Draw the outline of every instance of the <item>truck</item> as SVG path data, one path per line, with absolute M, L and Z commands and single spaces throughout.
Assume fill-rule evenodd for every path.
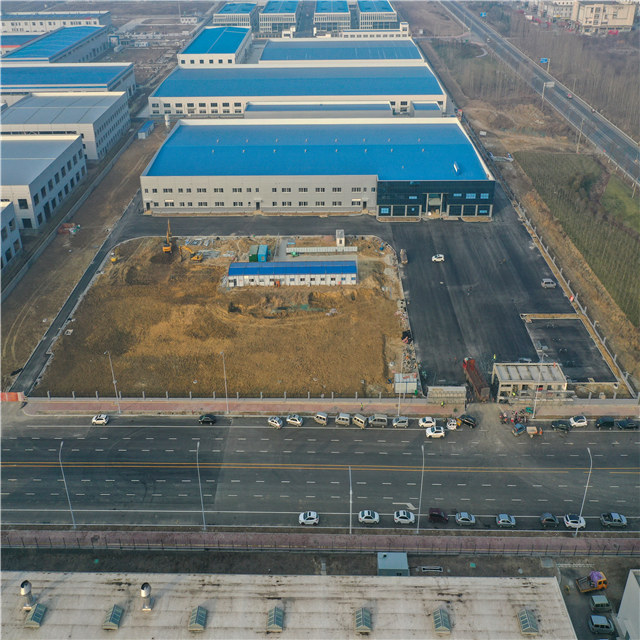
M 599 571 L 591 571 L 589 575 L 576 579 L 576 583 L 578 590 L 582 593 L 587 593 L 589 592 L 607 588 L 607 580 L 605 574 Z
M 489 400 L 490 392 L 490 388 L 483 375 L 476 365 L 475 359 L 467 357 L 463 361 L 462 363 L 466 378 L 472 388 L 477 399 L 482 402 Z

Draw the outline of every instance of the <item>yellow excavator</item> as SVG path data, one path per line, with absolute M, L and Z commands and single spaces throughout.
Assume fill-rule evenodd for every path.
M 183 253 L 183 249 L 190 254 L 190 261 L 197 262 L 202 261 L 203 257 L 201 253 L 195 251 L 186 245 L 179 245 L 180 256 L 182 261 L 184 258 Z
M 172 241 L 172 237 L 170 225 L 170 221 L 168 221 L 167 228 L 166 236 L 162 249 L 163 253 L 172 253 L 173 245 Z
M 119 251 L 117 247 L 110 253 L 110 262 L 113 263 L 117 263 L 118 261 L 119 255 Z

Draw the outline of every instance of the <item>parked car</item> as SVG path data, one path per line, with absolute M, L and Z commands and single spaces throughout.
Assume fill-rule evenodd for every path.
M 457 525 L 462 526 L 475 526 L 476 522 L 475 516 L 467 512 L 458 512 L 455 516 L 455 521 Z
M 557 284 L 553 279 L 549 278 L 543 278 L 541 282 L 542 289 L 543 288 L 556 288 Z
M 299 415 L 295 414 L 289 414 L 286 419 L 286 423 L 293 426 L 300 427 L 302 426 L 304 421 L 303 420 Z
M 567 96 L 566 94 L 567 99 L 573 99 L 573 97 L 572 93 L 567 93 Z
M 501 528 L 515 528 L 516 524 L 516 519 L 514 516 L 507 514 L 499 514 L 496 518 L 496 525 Z
M 432 427 L 428 427 L 426 430 L 425 435 L 427 438 L 440 438 L 445 437 L 446 433 L 444 428 L 439 426 Z
M 565 527 L 569 529 L 584 529 L 586 526 L 585 518 L 576 514 L 565 514 L 563 520 Z
M 588 426 L 588 422 L 585 416 L 580 415 L 578 416 L 574 416 L 569 419 L 569 422 L 572 427 L 586 427 Z
M 447 431 L 448 430 L 457 430 L 457 425 L 458 427 L 457 420 L 454 418 L 448 418 L 446 424 Z
M 551 422 L 551 429 L 560 431 L 567 432 L 571 431 L 572 427 L 568 420 L 556 420 Z
M 475 417 L 469 414 L 461 414 L 457 420 L 459 426 L 464 425 L 474 429 L 477 425 L 477 421 Z
M 607 616 L 597 615 L 590 615 L 588 621 L 589 628 L 592 633 L 610 635 L 615 633 L 615 627 L 612 621 Z
M 619 429 L 623 430 L 638 429 L 640 425 L 638 421 L 632 418 L 628 418 L 615 421 L 615 426 Z
M 379 515 L 376 511 L 368 510 L 361 510 L 358 515 L 358 519 L 359 523 L 364 524 L 379 524 L 380 519 Z
M 608 513 L 602 513 L 600 516 L 600 521 L 603 526 L 609 528 L 625 528 L 627 525 L 627 520 L 625 516 L 621 514 L 614 512 Z
M 442 254 L 436 254 L 432 256 L 432 262 L 444 262 L 445 260 L 445 256 Z
M 409 426 L 409 418 L 404 416 L 398 416 L 393 418 L 392 423 L 392 427 L 397 428 L 405 428 Z
M 106 414 L 99 414 L 92 417 L 92 425 L 107 425 L 109 421 L 109 416 Z
M 448 515 L 440 508 L 430 508 L 428 518 L 430 522 L 435 523 L 448 523 L 449 519 Z
M 406 510 L 399 510 L 394 512 L 394 524 L 404 524 L 413 525 L 415 522 L 415 516 L 413 513 Z
M 198 422 L 201 424 L 208 424 L 212 425 L 216 423 L 216 417 L 212 414 L 203 414 L 198 418 Z
M 276 416 L 273 416 L 268 418 L 268 425 L 272 427 L 277 429 L 281 429 L 283 425 L 283 423 L 282 419 Z
M 512 429 L 512 434 L 515 436 L 519 436 L 527 432 L 527 427 L 521 424 L 515 424 L 513 428 Z
M 539 520 L 542 527 L 545 528 L 557 528 L 559 525 L 559 520 L 556 516 L 549 512 L 546 512 L 541 515 Z
M 615 425 L 615 419 L 610 416 L 604 416 L 597 419 L 595 425 L 596 429 L 604 429 L 602 428 L 612 429 Z
M 319 516 L 317 512 L 313 511 L 306 511 L 299 514 L 299 524 L 302 525 L 314 525 L 314 526 L 319 524 Z
M 436 421 L 434 418 L 427 416 L 420 418 L 418 423 L 419 427 L 424 428 L 436 426 Z

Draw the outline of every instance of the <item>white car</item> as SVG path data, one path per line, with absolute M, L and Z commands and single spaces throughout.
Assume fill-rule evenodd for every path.
M 379 515 L 377 512 L 370 510 L 364 510 L 359 512 L 358 519 L 359 523 L 364 524 L 379 524 Z
M 585 416 L 580 415 L 578 416 L 574 416 L 569 419 L 569 422 L 572 427 L 587 427 L 588 423 L 588 422 Z
M 475 516 L 467 512 L 458 512 L 455 516 L 455 520 L 457 525 L 462 526 L 474 526 L 476 522 Z
M 395 428 L 404 428 L 408 427 L 409 423 L 409 418 L 404 416 L 398 416 L 393 418 L 392 422 L 392 426 Z
M 295 414 L 289 414 L 286 419 L 286 423 L 293 426 L 300 427 L 303 425 L 303 420 L 299 415 Z
M 283 425 L 282 419 L 276 416 L 273 416 L 268 418 L 268 425 L 272 427 L 277 429 L 281 429 Z
M 106 414 L 97 414 L 99 415 L 95 415 L 92 419 L 92 425 L 107 425 L 109 421 L 109 416 Z
M 501 528 L 515 528 L 516 524 L 516 520 L 514 516 L 507 514 L 499 514 L 496 518 L 496 525 Z
M 568 529 L 573 529 L 577 530 L 586 528 L 586 523 L 584 517 L 574 514 L 565 514 L 563 519 L 565 527 Z
M 413 525 L 415 522 L 415 516 L 413 513 L 406 510 L 399 510 L 394 512 L 394 524 L 404 524 Z
M 426 429 L 426 434 L 425 434 L 427 438 L 440 438 L 445 437 L 445 428 L 438 426 L 433 426 L 435 427 L 430 427 Z
M 318 525 L 319 521 L 319 516 L 317 512 L 313 511 L 307 511 L 299 514 L 299 525 Z
M 436 254 L 432 256 L 432 262 L 436 262 L 436 263 L 445 261 L 445 256 L 442 254 Z
M 432 427 L 436 425 L 436 422 L 434 418 L 427 416 L 420 418 L 418 423 L 419 427 L 423 428 Z
M 458 427 L 457 420 L 454 418 L 448 418 L 447 421 L 446 426 L 447 430 L 457 430 L 457 425 Z

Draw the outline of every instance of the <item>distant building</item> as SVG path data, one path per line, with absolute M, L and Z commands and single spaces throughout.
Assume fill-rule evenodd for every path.
M 276 35 L 283 31 L 296 27 L 298 13 L 300 9 L 300 4 L 299 0 L 268 0 L 259 15 L 259 30 L 262 35 Z
M 185 68 L 199 67 L 199 68 L 241 63 L 246 57 L 252 39 L 251 29 L 242 27 L 208 27 L 202 30 L 185 48 L 182 52 L 178 53 L 178 64 Z
M 538 12 L 540 16 L 545 18 L 548 20 L 571 20 L 573 9 L 576 0 L 541 0 L 538 6 Z
M 1 267 L 3 269 L 12 262 L 15 257 L 22 251 L 22 244 L 15 213 L 15 209 L 12 201 L 8 200 L 0 200 L 1 222 Z
M 315 3 L 314 20 L 314 27 L 323 31 L 336 31 L 344 29 L 349 29 L 351 25 L 351 15 L 347 0 L 319 0 Z
M 78 135 L 38 135 L 22 136 L 0 135 L 0 152 L 1 184 L 3 197 L 13 202 L 20 229 L 38 229 L 52 216 L 55 210 L 78 186 L 86 177 L 86 161 L 82 146 L 82 138 Z
M 357 14 L 358 24 L 360 29 L 395 29 L 398 25 L 398 17 L 396 12 L 387 0 L 357 0 Z
M 575 2 L 570 20 L 575 24 L 577 32 L 587 34 L 604 35 L 611 31 L 630 31 L 633 25 L 638 4 L 634 3 L 600 2 L 585 0 Z
M 60 28 L 86 26 L 98 27 L 103 26 L 110 27 L 112 23 L 110 11 L 84 11 L 80 12 L 20 12 L 2 13 L 0 17 L 2 34 L 25 33 L 44 33 L 56 30 Z
M 258 12 L 257 3 L 245 2 L 227 2 L 217 13 L 213 14 L 211 24 L 215 26 L 230 26 L 245 27 L 254 30 L 257 28 L 257 16 Z
M 229 267 L 227 279 L 228 286 L 233 287 L 256 286 L 329 286 L 352 285 L 357 284 L 357 261 L 292 261 L 282 262 L 262 262 L 232 263 Z

